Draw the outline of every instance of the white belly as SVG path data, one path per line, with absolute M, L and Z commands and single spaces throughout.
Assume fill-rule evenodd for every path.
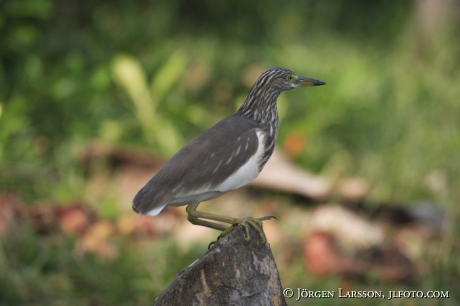
M 255 154 L 241 167 L 234 173 L 229 177 L 220 185 L 216 189 L 223 193 L 239 188 L 247 184 L 253 180 L 258 176 L 259 172 L 259 162 L 265 150 L 265 134 L 260 131 L 256 132 L 259 141 L 259 145 Z

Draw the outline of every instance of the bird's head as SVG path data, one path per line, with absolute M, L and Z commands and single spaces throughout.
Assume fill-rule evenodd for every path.
M 273 68 L 264 72 L 255 83 L 245 101 L 238 111 L 241 115 L 251 118 L 253 120 L 260 122 L 277 122 L 277 107 L 276 105 L 278 97 L 283 91 L 306 86 L 319 86 L 327 83 L 318 80 L 295 75 L 292 71 L 282 68 Z
M 295 74 L 291 71 L 287 69 L 283 68 L 273 68 L 264 72 L 259 78 L 254 87 L 259 88 L 269 88 L 273 90 L 281 92 L 284 91 L 300 87 L 309 86 L 318 86 L 326 84 L 325 82 L 310 78 L 302 77 Z

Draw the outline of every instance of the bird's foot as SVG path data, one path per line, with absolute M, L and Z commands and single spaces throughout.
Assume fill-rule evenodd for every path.
M 242 219 L 235 219 L 235 222 L 219 235 L 218 239 L 224 237 L 234 230 L 238 225 L 239 225 L 243 226 L 245 231 L 245 240 L 248 241 L 251 239 L 249 232 L 249 227 L 251 226 L 260 234 L 263 244 L 267 242 L 266 236 L 263 230 L 263 221 L 272 219 L 273 218 L 277 219 L 276 218 L 275 216 L 264 216 L 266 217 L 256 218 L 250 217 Z
M 267 242 L 266 236 L 263 230 L 263 221 L 273 219 L 278 219 L 274 216 L 264 216 L 266 217 L 255 218 L 251 217 L 240 219 L 235 219 L 233 224 L 227 228 L 218 236 L 216 241 L 211 242 L 208 246 L 208 250 L 214 247 L 217 241 L 222 238 L 226 236 L 230 233 L 239 225 L 243 226 L 245 231 L 245 240 L 248 241 L 251 239 L 249 232 L 249 227 L 251 226 L 260 234 L 263 244 Z
M 246 241 L 250 241 L 249 227 L 252 226 L 255 230 L 259 232 L 263 243 L 266 243 L 267 241 L 265 234 L 263 231 L 263 221 L 272 219 L 277 217 L 271 216 L 267 216 L 258 218 L 250 217 L 240 219 L 203 212 L 196 210 L 198 204 L 196 203 L 194 204 L 189 204 L 186 208 L 187 215 L 187 219 L 193 224 L 207 227 L 222 231 L 222 233 L 218 236 L 217 240 L 228 235 L 232 231 L 239 225 L 243 226 L 245 230 L 245 237 Z M 215 244 L 218 241 L 209 243 L 208 249 L 211 249 Z M 210 221 L 217 221 L 223 223 L 232 224 L 228 227 L 223 224 Z

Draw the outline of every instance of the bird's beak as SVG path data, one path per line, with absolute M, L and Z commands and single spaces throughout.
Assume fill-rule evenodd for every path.
M 299 86 L 319 86 L 324 85 L 327 83 L 322 81 L 310 78 L 300 77 L 297 78 L 296 82 L 298 85 Z

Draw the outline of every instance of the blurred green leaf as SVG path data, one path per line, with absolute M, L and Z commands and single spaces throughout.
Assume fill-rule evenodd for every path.
M 127 55 L 118 55 L 112 62 L 112 72 L 117 83 L 125 89 L 134 105 L 137 116 L 143 129 L 146 139 L 151 141 L 153 134 L 151 132 L 158 123 L 157 114 L 156 116 L 157 101 L 152 98 L 147 86 L 147 78 L 143 69 L 138 61 L 132 57 Z
M 115 79 L 128 93 L 134 105 L 139 122 L 142 127 L 145 138 L 149 144 L 156 144 L 161 152 L 169 157 L 178 150 L 181 143 L 179 133 L 175 126 L 171 125 L 168 121 L 157 115 L 157 111 L 159 102 L 157 95 L 151 95 L 147 87 L 147 79 L 144 71 L 139 62 L 131 57 L 125 55 L 116 57 L 112 63 L 112 69 Z M 161 73 L 162 77 L 157 77 L 155 88 L 158 88 L 160 95 L 165 95 L 167 91 L 171 89 L 172 85 L 176 82 L 179 75 L 178 70 L 184 64 L 180 57 L 176 56 L 166 64 Z M 168 70 L 172 68 L 172 73 Z
M 162 101 L 166 95 L 166 94 L 170 92 L 172 88 L 178 81 L 182 79 L 184 74 L 187 63 L 187 55 L 182 51 L 175 51 L 164 64 L 155 75 L 152 81 L 151 88 L 152 93 L 158 101 Z

